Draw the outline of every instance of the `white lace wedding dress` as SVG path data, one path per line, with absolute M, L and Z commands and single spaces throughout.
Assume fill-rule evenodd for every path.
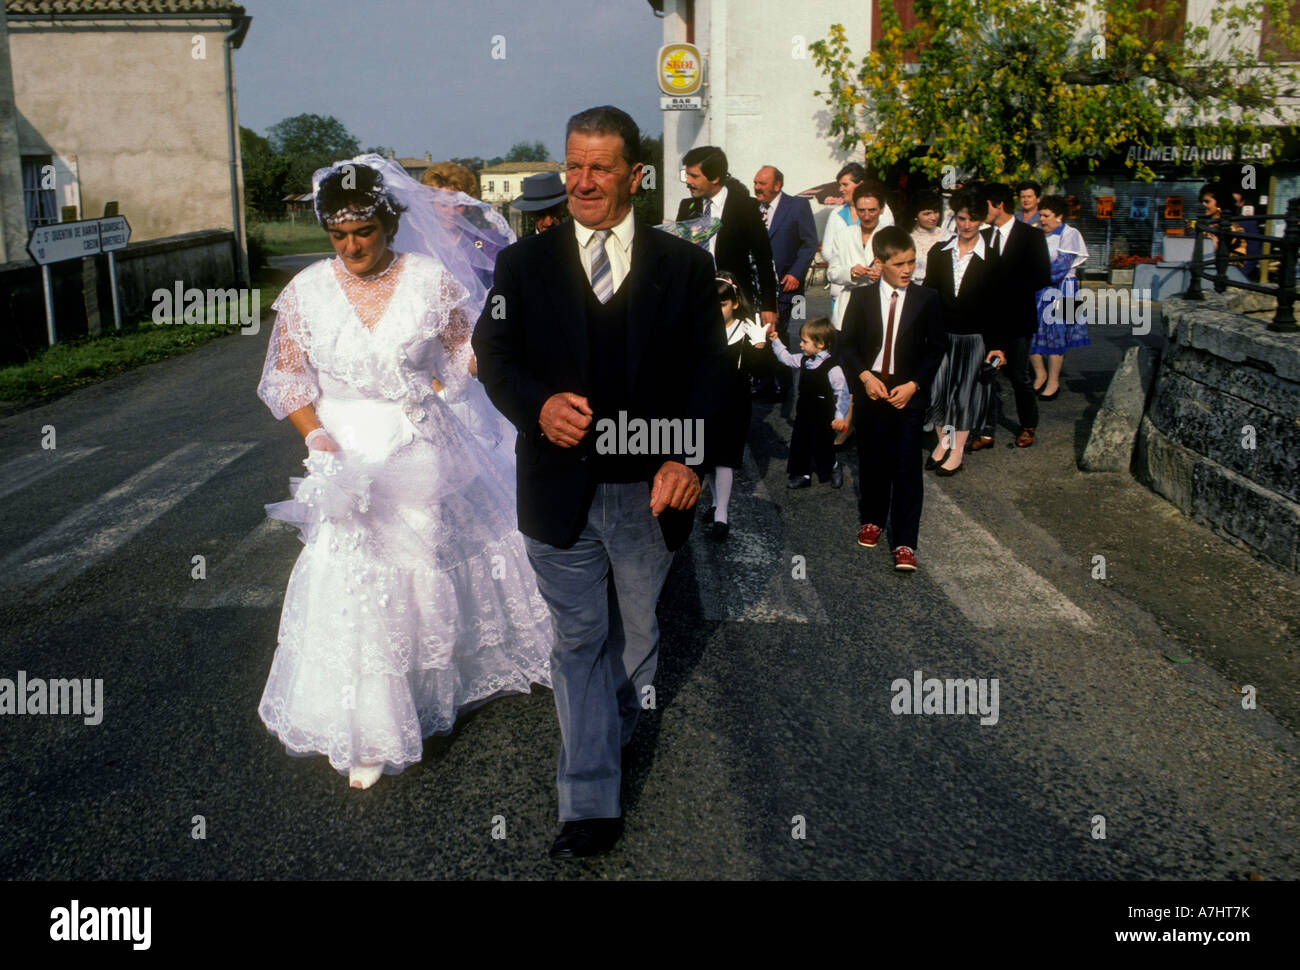
M 551 623 L 516 526 L 513 454 L 501 445 L 501 419 L 467 371 L 472 312 L 466 291 L 436 258 L 407 252 L 374 277 L 355 277 L 334 258 L 314 264 L 295 276 L 274 304 L 277 316 L 258 393 L 278 419 L 311 402 L 340 452 L 311 451 L 305 478 L 292 480 L 294 500 L 267 506 L 269 515 L 300 525 L 305 545 L 287 586 L 277 649 L 258 713 L 292 753 L 323 753 L 338 771 L 379 762 L 391 774 L 420 759 L 423 737 L 450 731 L 458 713 L 500 694 L 529 691 L 532 683 L 550 686 Z M 431 388 L 435 374 L 446 387 L 440 395 Z

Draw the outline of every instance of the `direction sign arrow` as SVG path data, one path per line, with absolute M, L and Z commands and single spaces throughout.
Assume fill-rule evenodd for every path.
M 107 217 L 96 220 L 99 224 L 100 230 L 100 252 L 109 253 L 126 249 L 131 233 L 130 227 L 125 216 L 120 216 Z
M 27 247 L 28 252 L 36 263 L 43 265 L 101 253 L 99 219 L 36 227 L 32 230 Z

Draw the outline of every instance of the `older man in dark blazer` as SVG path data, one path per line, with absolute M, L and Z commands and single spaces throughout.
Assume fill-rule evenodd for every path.
M 503 251 L 496 263 L 494 285 L 472 337 L 479 375 L 493 404 L 517 427 L 518 523 L 556 630 L 551 672 L 562 740 L 557 770 L 560 820 L 565 824 L 550 853 L 563 859 L 608 851 L 620 833 L 621 750 L 628 745 L 655 673 L 658 644 L 656 605 L 675 549 L 686 541 L 699 491 L 702 423 L 711 416 L 723 374 L 724 333 L 711 260 L 699 248 L 634 220 L 630 199 L 641 178 L 639 129 L 625 112 L 605 105 L 573 115 L 566 130 L 566 186 L 573 224 L 522 240 Z

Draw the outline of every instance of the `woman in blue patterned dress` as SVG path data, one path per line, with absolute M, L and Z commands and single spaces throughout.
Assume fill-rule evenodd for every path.
M 1039 328 L 1031 344 L 1030 361 L 1035 373 L 1035 388 L 1041 401 L 1052 401 L 1059 395 L 1064 352 L 1069 349 L 1090 344 L 1083 307 L 1075 303 L 1079 290 L 1078 269 L 1088 258 L 1087 248 L 1080 232 L 1066 224 L 1067 200 L 1061 195 L 1046 195 L 1039 204 L 1041 227 L 1046 234 L 1051 260 L 1051 285 L 1037 293 Z

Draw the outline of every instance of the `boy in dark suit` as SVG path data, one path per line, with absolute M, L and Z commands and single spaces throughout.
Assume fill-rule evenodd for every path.
M 896 226 L 878 230 L 871 243 L 882 272 L 878 282 L 849 292 L 839 347 L 854 390 L 859 456 L 860 519 L 859 546 L 874 548 L 888 520 L 896 571 L 915 571 L 917 541 L 922 504 L 921 432 L 932 382 L 946 349 L 938 296 L 934 291 L 910 284 L 917 257 L 910 237 Z

